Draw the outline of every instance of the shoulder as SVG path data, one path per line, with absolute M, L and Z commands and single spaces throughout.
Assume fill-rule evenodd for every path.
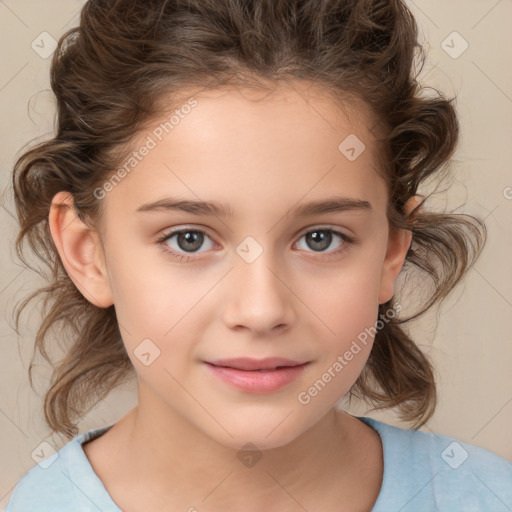
M 404 512 L 410 511 L 437 510 L 441 511 L 476 510 L 510 511 L 512 507 L 512 464 L 498 455 L 483 448 L 460 441 L 450 437 L 427 432 L 402 429 L 370 418 L 359 418 L 377 431 L 381 437 L 383 447 L 384 465 L 383 481 L 380 495 L 373 512 L 388 510 L 391 504 Z
M 113 503 L 107 493 L 101 482 L 93 470 L 82 448 L 82 444 L 103 434 L 110 426 L 91 430 L 79 435 L 70 441 L 57 452 L 41 461 L 27 472 L 19 481 L 14 488 L 9 499 L 5 512 L 52 512 L 69 511 L 72 504 L 75 510 L 92 511 L 102 510 L 107 512 L 120 510 L 112 507 Z

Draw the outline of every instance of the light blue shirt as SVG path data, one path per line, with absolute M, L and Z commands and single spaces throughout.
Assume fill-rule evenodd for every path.
M 372 512 L 512 512 L 512 464 L 493 452 L 443 436 L 426 432 L 405 430 L 367 417 L 358 418 L 377 431 L 383 442 L 384 469 L 382 486 Z M 5 512 L 121 512 L 114 502 L 90 464 L 82 448 L 82 443 L 100 436 L 109 429 L 111 425 L 88 431 L 76 436 L 51 457 L 46 459 L 26 473 L 13 490 Z

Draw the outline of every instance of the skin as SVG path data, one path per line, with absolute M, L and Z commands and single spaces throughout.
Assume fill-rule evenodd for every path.
M 380 436 L 359 420 L 333 407 L 349 391 L 367 361 L 373 339 L 306 405 L 297 400 L 299 392 L 307 390 L 346 351 L 359 334 L 378 320 L 378 305 L 390 299 L 412 238 L 411 231 L 390 232 L 386 216 L 386 187 L 375 170 L 379 157 L 371 128 L 376 122 L 362 106 L 349 116 L 319 90 L 297 83 L 279 86 L 271 95 L 227 87 L 193 94 L 199 104 L 103 198 L 104 216 L 100 230 L 88 229 L 77 216 L 67 191 L 55 195 L 49 214 L 50 229 L 66 271 L 87 300 L 102 308 L 114 304 L 126 350 L 137 372 L 138 405 L 98 439 L 85 445 L 84 451 L 113 499 L 124 510 L 233 510 L 260 511 L 339 510 L 342 503 L 350 510 L 370 511 L 381 487 L 383 466 Z M 277 392 L 261 394 L 240 391 L 213 377 L 201 361 L 244 356 L 258 358 L 277 356 L 311 362 L 298 379 Z M 136 212 L 139 206 L 171 195 L 193 200 L 210 200 L 228 204 L 235 213 L 234 217 L 200 216 L 178 211 Z M 334 194 L 369 201 L 373 209 L 317 214 L 301 218 L 286 214 L 297 204 L 328 198 Z M 203 230 L 207 235 L 197 253 L 178 246 L 176 235 L 165 244 L 191 258 L 172 257 L 156 241 L 165 234 L 184 227 Z M 324 250 L 308 244 L 305 234 L 319 227 L 333 229 L 357 239 L 351 245 L 335 236 Z M 351 162 L 337 148 L 349 134 L 356 134 L 367 148 Z M 249 264 L 235 250 L 248 235 L 255 239 L 264 252 Z M 150 339 L 161 352 L 148 367 L 133 354 L 143 339 Z M 262 458 L 249 469 L 235 455 L 248 441 L 254 444 Z M 410 212 L 419 201 L 418 195 L 406 204 Z M 139 143 L 152 132 L 141 133 Z

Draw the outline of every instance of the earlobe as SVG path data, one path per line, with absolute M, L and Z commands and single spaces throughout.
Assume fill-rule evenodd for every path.
M 412 241 L 412 231 L 402 229 L 389 233 L 388 246 L 382 270 L 378 299 L 379 305 L 388 302 L 394 296 L 394 288 L 396 280 L 402 269 L 408 251 Z M 410 198 L 407 202 L 404 208 L 406 215 L 410 214 L 425 197 L 417 195 Z
M 61 191 L 54 196 L 49 213 L 49 227 L 55 244 L 67 273 L 84 297 L 90 302 L 98 307 L 105 308 L 113 304 L 113 298 L 105 264 L 103 249 L 98 233 L 90 229 L 78 216 L 74 206 L 73 196 L 69 192 Z

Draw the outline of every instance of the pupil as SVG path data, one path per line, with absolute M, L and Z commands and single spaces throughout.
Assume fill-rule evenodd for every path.
M 308 245 L 310 245 L 310 242 L 313 242 L 313 249 L 317 250 L 321 250 L 326 248 L 330 245 L 332 238 L 332 233 L 325 231 L 315 231 L 307 235 L 308 241 Z M 318 243 L 320 243 L 320 247 L 315 248 L 314 245 Z
M 189 250 L 190 248 L 191 252 L 197 251 L 201 246 L 203 241 L 203 235 L 200 233 L 192 231 L 186 231 L 188 232 L 178 233 L 178 244 L 182 250 Z M 186 245 L 192 243 L 193 247 L 183 247 L 182 242 L 185 242 Z

